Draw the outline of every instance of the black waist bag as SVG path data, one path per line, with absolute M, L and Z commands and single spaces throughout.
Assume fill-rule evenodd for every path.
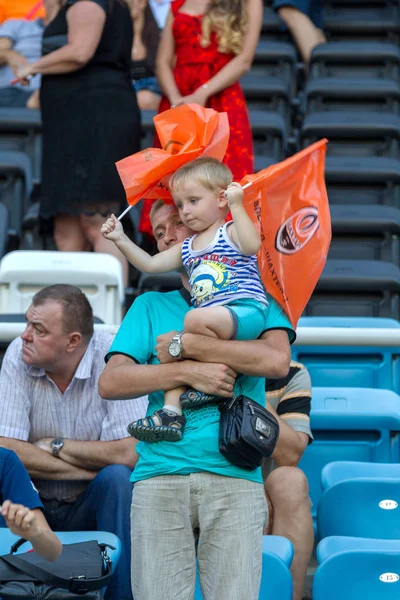
M 245 396 L 241 395 L 235 398 L 226 400 L 219 405 L 220 417 L 219 440 L 219 449 L 221 453 L 228 461 L 237 466 L 250 471 L 255 469 L 261 465 L 263 458 L 271 457 L 279 436 L 279 423 L 273 415 L 259 404 Z
M 97 541 L 88 541 L 63 545 L 62 555 L 53 563 L 41 557 L 35 552 L 15 555 L 16 550 L 27 540 L 20 539 L 11 548 L 11 554 L 0 556 L 0 600 L 76 600 L 80 599 L 89 600 L 99 600 L 103 599 L 102 588 L 110 582 L 112 565 L 106 551 L 106 545 L 99 545 Z

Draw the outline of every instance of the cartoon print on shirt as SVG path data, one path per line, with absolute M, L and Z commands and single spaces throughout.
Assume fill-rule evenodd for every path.
M 237 291 L 237 284 L 231 281 L 235 273 L 230 272 L 225 265 L 215 261 L 203 260 L 193 266 L 191 273 L 190 284 L 195 306 L 200 306 L 204 301 L 208 301 L 214 297 L 216 293 L 233 292 Z

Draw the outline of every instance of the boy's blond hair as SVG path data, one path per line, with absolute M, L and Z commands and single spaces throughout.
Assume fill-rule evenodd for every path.
M 232 174 L 228 167 L 216 159 L 208 157 L 196 159 L 179 168 L 172 176 L 169 183 L 171 191 L 176 190 L 190 178 L 195 180 L 208 190 L 215 192 L 226 189 L 233 180 Z

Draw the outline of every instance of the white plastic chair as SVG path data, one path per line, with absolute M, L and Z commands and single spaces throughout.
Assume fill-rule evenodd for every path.
M 76 285 L 85 293 L 93 309 L 94 315 L 107 324 L 120 324 L 122 317 L 122 310 L 124 299 L 123 272 L 120 262 L 114 257 L 108 254 L 83 252 L 29 251 L 18 250 L 4 256 L 0 263 L 0 314 L 16 314 L 25 313 L 35 293 L 46 286 L 58 283 Z

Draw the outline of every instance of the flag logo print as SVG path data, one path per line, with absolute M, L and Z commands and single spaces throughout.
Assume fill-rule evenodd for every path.
M 290 255 L 298 252 L 305 247 L 315 234 L 319 227 L 318 208 L 313 206 L 301 208 L 286 219 L 279 228 L 275 240 L 275 247 L 281 253 Z

